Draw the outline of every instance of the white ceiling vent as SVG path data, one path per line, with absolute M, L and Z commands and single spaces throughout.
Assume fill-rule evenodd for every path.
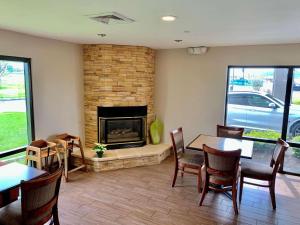
M 116 12 L 107 12 L 109 13 L 105 13 L 94 15 L 89 15 L 90 19 L 106 24 L 120 24 L 131 23 L 135 21 L 135 20 L 132 19 L 120 14 Z

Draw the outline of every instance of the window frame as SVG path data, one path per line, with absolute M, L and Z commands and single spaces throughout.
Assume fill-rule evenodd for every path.
M 32 80 L 31 59 L 32 58 L 20 57 L 14 56 L 0 55 L 0 60 L 4 60 L 11 61 L 21 62 L 25 63 L 28 67 L 27 70 L 24 70 L 24 77 L 26 97 L 26 105 L 29 110 L 27 110 L 27 122 L 29 122 L 28 131 L 28 135 L 30 135 L 30 140 L 35 140 L 35 131 L 34 114 L 33 101 Z M 22 152 L 26 151 L 26 147 L 21 147 L 19 148 L 11 149 L 9 150 L 0 152 L 0 159 L 9 156 Z
M 293 72 L 295 68 L 300 68 L 300 65 L 228 65 L 227 67 L 226 86 L 226 90 L 224 110 L 224 126 L 226 126 L 227 122 L 227 111 L 228 99 L 230 71 L 231 68 L 272 68 L 276 69 L 279 68 L 283 68 L 288 69 L 286 88 L 285 100 L 283 116 L 282 130 L 281 134 L 281 138 L 286 141 L 287 135 L 288 124 L 289 112 L 290 107 L 293 82 Z M 276 140 L 265 139 L 263 138 L 246 137 L 242 137 L 242 139 L 260 142 L 275 144 Z M 280 165 L 279 172 L 286 174 L 294 175 L 296 176 L 300 176 L 300 174 L 287 171 L 284 171 L 284 159 L 282 165 Z M 293 147 L 300 148 L 300 143 L 295 143 L 287 141 L 291 147 Z

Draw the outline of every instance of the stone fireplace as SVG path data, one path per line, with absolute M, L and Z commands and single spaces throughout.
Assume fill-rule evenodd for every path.
M 140 147 L 146 145 L 147 121 L 147 106 L 127 106 L 123 107 L 98 107 L 98 143 L 106 144 L 108 149 L 114 149 L 136 147 Z
M 145 130 L 145 141 L 149 140 L 148 135 L 148 129 L 150 124 L 154 118 L 153 102 L 154 82 L 154 78 L 155 50 L 146 47 L 138 46 L 102 45 L 83 45 L 84 71 L 84 102 L 85 124 L 85 143 L 87 147 L 92 147 L 95 142 L 101 141 L 98 134 L 99 118 L 98 109 L 102 107 L 120 107 L 147 106 L 147 130 Z M 120 121 L 114 120 L 110 120 L 109 125 L 112 129 L 116 125 L 120 124 Z M 133 126 L 138 120 L 133 121 L 123 120 L 123 122 L 127 122 L 127 126 Z M 121 130 L 115 130 L 110 136 L 117 134 Z M 107 141 L 111 140 L 106 134 Z M 137 127 L 133 129 L 137 131 Z
M 85 124 L 85 158 L 89 169 L 97 172 L 125 168 L 158 164 L 170 155 L 170 145 L 166 144 L 150 145 L 148 140 L 150 123 L 154 120 L 154 112 L 153 105 L 155 50 L 146 47 L 136 46 L 104 45 L 83 45 L 84 71 L 84 102 Z M 98 158 L 92 148 L 95 142 L 108 144 L 109 148 L 115 150 L 106 150 L 102 158 Z M 81 156 L 79 152 L 73 152 L 73 164 L 78 165 L 81 161 Z

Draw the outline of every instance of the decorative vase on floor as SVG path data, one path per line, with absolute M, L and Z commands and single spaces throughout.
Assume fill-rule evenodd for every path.
M 163 130 L 163 124 L 158 118 L 154 118 L 156 119 L 151 123 L 150 128 L 150 133 L 151 139 L 153 144 L 159 144 L 161 142 L 161 138 Z

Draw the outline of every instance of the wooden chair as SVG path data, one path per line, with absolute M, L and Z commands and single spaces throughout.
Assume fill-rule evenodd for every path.
M 56 148 L 56 144 L 55 143 L 42 140 L 36 140 L 31 143 L 26 149 L 26 154 L 25 159 L 26 165 L 30 164 L 34 164 L 35 167 L 39 169 L 43 169 L 43 159 L 45 162 L 45 169 L 48 170 L 49 168 L 48 160 L 50 156 L 51 160 L 50 165 L 52 165 L 54 158 L 54 156 L 57 156 L 60 165 L 61 162 L 59 154 Z
M 191 151 L 187 152 L 184 147 L 184 143 L 183 134 L 182 128 L 181 127 L 171 132 L 170 132 L 173 148 L 175 164 L 175 168 L 174 175 L 172 183 L 172 187 L 174 187 L 177 179 L 178 171 L 181 171 L 181 177 L 185 173 L 193 174 L 198 176 L 198 192 L 201 192 L 202 177 L 201 176 L 201 168 L 203 164 L 204 158 L 203 160 L 203 155 L 200 153 L 197 154 L 197 152 L 192 153 Z
M 239 170 L 239 162 L 241 153 L 241 149 L 230 151 L 222 151 L 203 145 L 204 157 L 204 166 L 203 170 L 205 178 L 203 182 L 203 187 L 200 199 L 199 205 L 202 206 L 203 201 L 208 190 L 213 190 L 217 192 L 225 192 L 232 191 L 232 198 L 235 214 L 238 214 L 237 201 L 237 189 Z
M 52 174 L 36 179 L 29 181 L 21 181 L 21 200 L 16 201 L 0 209 L 0 225 L 41 225 L 47 222 L 52 218 L 55 225 L 59 225 L 58 210 L 57 205 L 60 186 L 62 173 L 62 167 Z
M 262 187 L 268 187 L 269 189 L 272 203 L 273 209 L 276 209 L 275 191 L 275 187 L 276 175 L 278 171 L 280 165 L 283 163 L 285 151 L 287 150 L 289 146 L 286 142 L 281 139 L 278 139 L 271 159 L 270 166 L 265 165 L 260 163 L 256 163 L 251 161 L 243 161 L 241 165 L 240 188 L 239 200 L 241 203 L 242 197 L 243 185 L 244 183 Z M 258 180 L 267 181 L 268 183 L 267 185 L 249 182 L 248 181 L 244 181 L 244 178 L 249 178 Z
M 234 138 L 241 139 L 243 135 L 244 129 L 244 128 L 235 127 L 231 127 L 227 126 L 217 125 L 217 136 L 219 137 L 223 137 Z
M 67 183 L 68 180 L 68 174 L 76 171 L 80 169 L 86 169 L 86 167 L 84 153 L 80 137 L 72 135 L 65 133 L 62 134 L 56 135 L 54 140 L 53 140 L 57 145 L 58 152 L 63 154 L 64 162 L 64 176 Z M 75 148 L 79 149 L 81 154 L 81 165 L 70 170 L 71 161 L 71 154 L 74 150 Z

